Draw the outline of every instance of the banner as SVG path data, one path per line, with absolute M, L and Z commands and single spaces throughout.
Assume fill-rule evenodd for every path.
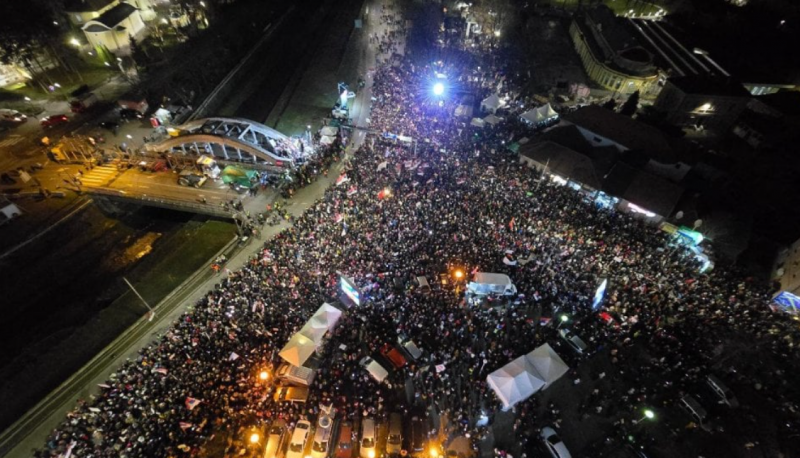
M 196 407 L 203 401 L 201 400 L 190 397 L 187 397 L 185 401 L 185 405 L 187 409 L 191 411 Z

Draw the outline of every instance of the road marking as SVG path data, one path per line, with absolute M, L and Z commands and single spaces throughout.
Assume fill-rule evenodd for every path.
M 24 140 L 26 138 L 25 137 L 17 135 L 13 135 L 11 136 L 10 136 L 4 140 L 0 141 L 0 147 L 6 147 L 14 145 Z

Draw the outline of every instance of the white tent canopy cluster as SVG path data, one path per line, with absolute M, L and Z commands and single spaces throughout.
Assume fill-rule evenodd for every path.
M 293 335 L 279 353 L 279 356 L 289 363 L 295 366 L 299 366 L 303 365 L 323 341 L 326 334 L 334 329 L 343 312 L 337 308 L 325 302 L 311 317 L 301 329 L 301 330 Z
M 505 410 L 524 400 L 540 390 L 545 389 L 567 372 L 569 368 L 548 344 L 544 344 L 526 355 L 520 356 L 501 368 L 487 375 L 487 382 L 494 391 L 502 403 Z
M 536 108 L 531 109 L 522 114 L 521 117 L 524 120 L 529 122 L 533 124 L 538 124 L 552 120 L 558 118 L 558 113 L 553 109 L 549 103 Z
M 495 113 L 496 110 L 504 105 L 503 100 L 496 94 L 492 94 L 481 101 L 481 110 L 486 112 Z

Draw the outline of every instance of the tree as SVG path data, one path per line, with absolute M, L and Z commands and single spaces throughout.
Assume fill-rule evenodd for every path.
M 631 117 L 636 113 L 638 106 L 640 96 L 640 92 L 637 90 L 629 96 L 625 103 L 621 106 L 619 113 L 623 115 Z
M 605 109 L 613 111 L 617 105 L 616 100 L 612 97 L 606 102 L 601 105 Z

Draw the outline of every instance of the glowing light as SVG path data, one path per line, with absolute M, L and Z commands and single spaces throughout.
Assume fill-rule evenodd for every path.
M 370 450 L 368 454 L 369 456 L 369 458 L 375 458 L 375 452 L 374 450 Z
M 653 419 L 655 416 L 654 412 L 648 409 L 649 410 L 645 410 L 644 413 L 645 417 L 649 419 Z
M 501 35 L 501 31 L 499 30 L 495 30 L 494 33 L 495 37 L 500 37 Z
M 69 41 L 70 44 L 77 47 L 80 46 L 80 41 L 73 37 Z
M 267 371 L 261 371 L 259 374 L 259 378 L 261 381 L 265 381 L 268 379 L 269 375 Z
M 443 94 L 444 92 L 444 84 L 440 83 L 436 83 L 433 87 L 433 91 L 435 95 L 439 96 Z
M 463 278 L 464 274 L 463 271 L 459 270 L 456 270 L 454 273 L 455 278 L 459 279 Z
M 250 439 L 249 437 L 250 442 L 254 444 L 259 442 L 260 440 L 260 435 L 257 433 L 253 433 L 252 435 L 251 433 Z

